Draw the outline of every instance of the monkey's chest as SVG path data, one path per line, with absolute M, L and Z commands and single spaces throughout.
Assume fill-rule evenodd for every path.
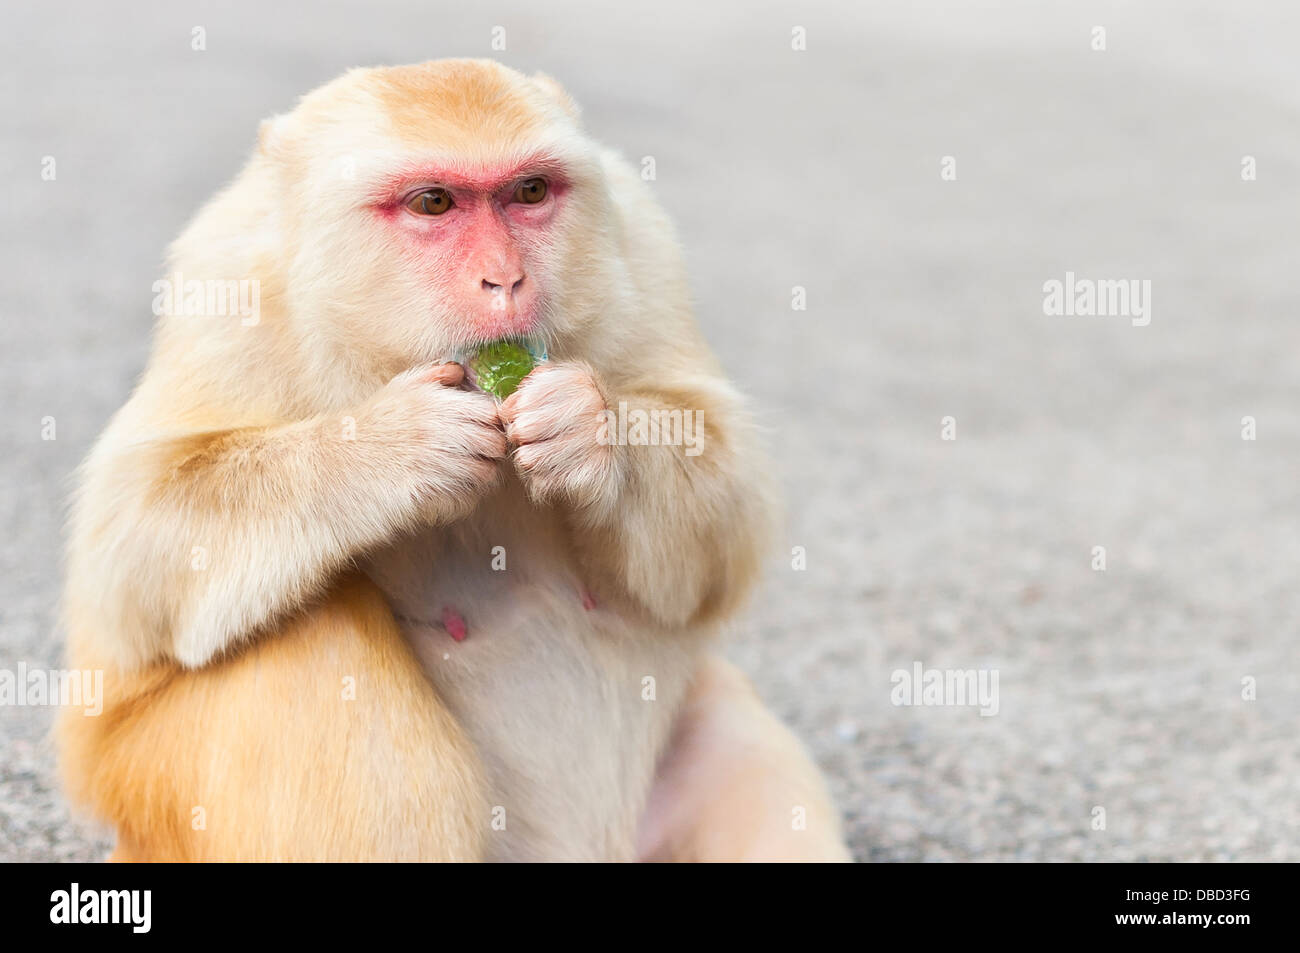
M 636 833 L 657 764 L 693 671 L 696 651 L 687 635 L 638 626 L 586 585 L 548 526 L 495 523 L 428 532 L 375 555 L 370 566 L 437 691 L 475 743 L 488 773 L 492 814 L 485 819 L 489 860 L 634 859 Z

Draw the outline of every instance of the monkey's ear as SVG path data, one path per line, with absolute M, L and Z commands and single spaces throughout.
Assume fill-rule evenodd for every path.
M 539 71 L 532 76 L 532 80 L 551 98 L 559 104 L 572 119 L 576 120 L 580 119 L 580 109 L 577 104 L 554 78 Z
M 262 154 L 272 158 L 279 155 L 282 149 L 285 136 L 285 129 L 288 117 L 283 113 L 263 120 L 259 126 L 258 143 L 259 149 Z

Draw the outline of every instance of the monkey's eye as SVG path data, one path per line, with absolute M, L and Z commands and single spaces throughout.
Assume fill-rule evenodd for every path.
M 445 189 L 435 188 L 423 192 L 412 198 L 407 204 L 407 208 L 416 214 L 425 215 L 441 215 L 451 208 L 453 204 L 451 196 Z
M 519 184 L 514 193 L 513 197 L 516 202 L 527 204 L 538 204 L 546 198 L 548 190 L 547 182 L 541 178 L 531 178 Z

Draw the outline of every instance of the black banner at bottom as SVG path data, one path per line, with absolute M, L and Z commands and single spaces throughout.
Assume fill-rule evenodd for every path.
M 128 942 L 201 937 L 205 940 L 291 938 L 299 942 L 384 936 L 391 930 L 424 930 L 432 943 L 444 929 L 474 930 L 496 940 L 513 928 L 560 942 L 589 937 L 608 944 L 626 928 L 627 936 L 671 936 L 666 931 L 728 935 L 793 931 L 826 939 L 847 928 L 862 939 L 911 935 L 922 943 L 949 938 L 1035 938 L 1047 935 L 1123 937 L 1182 943 L 1197 937 L 1220 943 L 1279 936 L 1292 915 L 1286 904 L 1294 869 L 1284 865 L 989 865 L 804 867 L 695 867 L 683 870 L 648 867 L 598 871 L 576 864 L 549 870 L 423 865 L 206 865 L 200 866 L 8 865 L 0 905 L 8 935 L 41 940 L 64 934 L 91 941 L 110 936 Z

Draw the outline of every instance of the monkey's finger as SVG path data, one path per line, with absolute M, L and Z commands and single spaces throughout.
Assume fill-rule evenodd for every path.
M 485 427 L 474 436 L 470 443 L 470 448 L 478 457 L 495 460 L 504 457 L 508 448 L 507 439 L 505 433 L 496 427 Z
M 434 365 L 423 375 L 423 379 L 430 382 L 442 384 L 449 387 L 458 387 L 465 379 L 465 370 L 460 364 L 448 362 L 443 364 Z
M 501 473 L 498 461 L 479 458 L 473 458 L 466 463 L 466 473 L 471 479 L 474 485 L 482 486 L 494 484 L 500 479 Z
M 546 440 L 538 443 L 523 444 L 516 447 L 512 456 L 517 467 L 523 472 L 538 475 L 551 473 L 560 468 L 562 451 L 555 441 Z
M 514 418 L 523 408 L 527 404 L 532 402 L 536 383 L 548 370 L 553 369 L 553 365 L 539 364 L 534 367 L 523 379 L 513 393 L 502 402 L 501 407 L 502 419 L 508 421 Z
M 568 428 L 568 423 L 563 414 L 563 408 L 550 408 L 545 407 L 517 414 L 509 424 L 508 433 L 516 443 L 531 443 L 555 437 L 565 432 Z
M 476 391 L 466 391 L 454 395 L 449 409 L 458 418 L 480 426 L 492 428 L 500 432 L 504 425 L 495 399 Z
M 517 390 L 504 401 L 503 401 L 498 409 L 498 414 L 501 421 L 508 427 L 513 421 L 518 411 L 518 403 L 517 398 L 520 391 Z

